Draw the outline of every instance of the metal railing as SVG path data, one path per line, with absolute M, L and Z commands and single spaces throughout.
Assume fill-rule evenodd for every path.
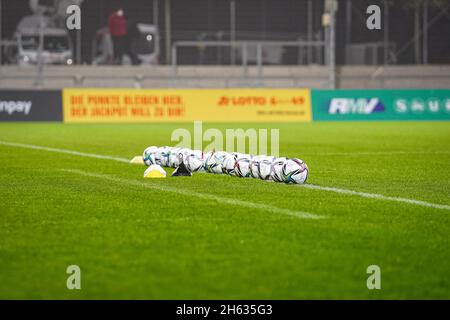
M 266 81 L 283 81 L 287 84 L 282 87 L 293 87 L 306 86 L 307 81 L 317 81 L 322 83 L 321 87 L 327 88 L 327 76 L 311 76 L 307 79 L 296 76 L 263 76 L 265 77 L 246 75 L 248 76 L 232 76 L 228 75 L 224 76 L 211 76 L 179 75 L 175 76 L 171 75 L 157 76 L 137 74 L 139 75 L 115 75 L 113 79 L 119 82 L 128 81 L 133 84 L 133 87 L 137 89 L 145 88 L 144 83 L 146 80 L 157 81 L 161 87 L 173 88 L 182 87 L 190 87 L 185 84 L 201 80 L 208 81 L 218 81 L 222 82 L 221 87 L 227 88 L 235 86 L 235 83 L 239 83 L 244 87 L 264 87 Z M 18 75 L 2 75 L 0 81 L 0 86 L 2 81 L 19 80 L 23 81 L 28 80 L 32 83 L 31 87 L 38 89 L 43 88 L 44 80 L 71 81 L 74 87 L 82 88 L 86 85 L 86 81 L 103 81 L 109 77 L 100 75 L 96 76 L 92 75 L 44 75 L 42 82 L 38 83 L 28 76 Z M 120 85 L 114 85 L 114 87 L 120 87 Z M 110 86 L 100 86 L 107 88 Z
M 222 75 L 224 76 L 216 75 L 202 76 L 192 75 L 150 75 L 139 74 L 135 75 L 120 75 L 114 76 L 114 79 L 120 82 L 125 81 L 130 81 L 134 88 L 146 88 L 145 81 L 149 80 L 158 82 L 159 86 L 150 86 L 153 87 L 165 87 L 169 88 L 190 87 L 185 83 L 191 83 L 193 87 L 209 87 L 192 84 L 200 80 L 208 82 L 215 81 L 222 81 L 221 87 L 227 88 L 235 86 L 237 82 L 244 87 L 264 87 L 266 81 L 284 81 L 283 87 L 310 87 L 311 81 L 316 82 L 315 88 L 328 88 L 328 82 L 327 75 L 310 75 L 306 78 L 301 76 L 290 75 L 282 76 L 275 75 L 271 76 L 266 75 L 262 77 L 255 75 Z M 396 74 L 390 75 L 382 72 L 371 77 L 367 75 L 338 75 L 338 82 L 347 81 L 365 81 L 370 83 L 370 88 L 386 88 L 386 81 L 397 81 L 402 82 L 413 78 L 430 81 L 448 80 L 448 75 L 442 74 L 408 74 L 402 75 Z M 72 82 L 74 87 L 85 87 L 87 81 L 104 81 L 107 77 L 100 75 L 89 75 L 74 74 L 70 75 L 44 75 L 44 80 L 68 80 Z M 3 81 L 8 82 L 11 80 L 28 80 L 30 83 L 30 87 L 39 88 L 33 79 L 25 75 L 1 75 L 0 80 L 0 88 Z M 108 86 L 99 86 L 102 87 L 110 87 Z M 117 85 L 112 86 L 117 88 Z
M 310 41 L 299 40 L 295 41 L 177 41 L 172 44 L 171 61 L 174 76 L 178 74 L 178 55 L 179 49 L 184 47 L 199 48 L 213 47 L 218 48 L 229 48 L 230 54 L 240 49 L 241 54 L 241 59 L 242 73 L 244 76 L 248 75 L 249 57 L 249 47 L 256 47 L 256 63 L 258 76 L 261 77 L 263 73 L 263 69 L 264 65 L 263 60 L 263 49 L 267 47 L 291 47 L 299 49 L 298 64 L 301 64 L 303 57 L 302 49 L 316 49 L 316 62 L 321 65 L 323 62 L 325 43 L 324 41 Z M 310 54 L 306 53 L 304 55 L 308 57 L 308 63 L 312 63 Z
M 347 44 L 345 48 L 345 61 L 346 65 L 385 65 L 391 63 L 396 63 L 396 46 L 394 42 L 384 43 L 386 42 L 367 42 L 365 43 L 357 43 Z

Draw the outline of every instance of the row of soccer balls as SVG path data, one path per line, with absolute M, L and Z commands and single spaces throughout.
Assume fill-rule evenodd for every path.
M 302 184 L 306 182 L 309 171 L 307 165 L 302 160 L 295 158 L 288 158 L 282 157 L 278 158 L 269 156 L 255 156 L 239 153 L 231 153 L 220 151 L 204 153 L 201 151 L 184 148 L 151 146 L 144 150 L 143 157 L 144 163 L 148 166 L 155 164 L 165 167 L 178 167 L 183 162 L 187 169 L 191 172 L 207 172 L 217 174 L 227 174 L 233 176 L 258 178 L 264 180 L 272 180 L 278 182 Z

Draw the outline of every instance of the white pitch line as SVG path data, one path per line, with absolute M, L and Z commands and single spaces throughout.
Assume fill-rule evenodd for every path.
M 75 169 L 60 169 L 60 171 L 76 174 L 88 177 L 106 180 L 120 184 L 157 190 L 165 192 L 168 192 L 190 197 L 194 197 L 202 199 L 230 205 L 244 207 L 279 214 L 287 215 L 303 219 L 319 219 L 325 217 L 301 211 L 295 211 L 264 204 L 247 201 L 238 200 L 209 194 L 195 192 L 161 185 L 151 184 L 115 177 L 110 175 L 94 173 Z
M 396 155 L 425 155 L 446 154 L 450 154 L 450 152 L 444 151 L 431 151 L 427 152 L 421 151 L 416 152 L 410 151 L 412 152 L 406 151 L 379 151 L 381 152 L 373 151 L 374 152 L 369 151 L 365 152 L 364 151 L 360 152 L 342 152 L 308 153 L 304 153 L 304 155 L 328 156 L 360 156 L 383 155 L 389 156 Z
M 450 205 L 437 204 L 419 200 L 398 197 L 386 196 L 380 194 L 368 193 L 339 188 L 308 184 L 305 184 L 300 186 L 300 187 L 332 192 L 349 195 L 353 195 L 362 197 L 382 200 L 399 202 L 411 204 L 420 206 L 429 207 L 437 209 L 450 210 Z
M 376 199 L 390 201 L 392 201 L 433 208 L 437 209 L 450 210 L 450 206 L 443 204 L 437 204 L 420 200 L 397 197 L 386 196 L 380 194 L 360 192 L 346 189 L 306 184 L 300 186 L 307 188 L 333 192 L 344 194 Z M 26 144 L 0 141 L 0 144 L 9 146 L 33 149 L 68 154 L 77 156 L 95 158 L 128 163 L 129 159 L 94 154 L 86 153 L 64 149 L 60 149 Z
M 71 150 L 55 148 L 27 144 L 17 143 L 2 141 L 0 141 L 0 144 L 3 145 L 15 147 L 26 148 L 30 149 L 46 151 L 50 152 L 61 153 L 78 156 L 83 157 L 102 159 L 115 161 L 129 163 L 130 160 L 122 158 L 110 156 L 94 154 L 75 151 Z

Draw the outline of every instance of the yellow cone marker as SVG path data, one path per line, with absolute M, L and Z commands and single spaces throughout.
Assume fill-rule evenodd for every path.
M 130 163 L 133 164 L 140 164 L 140 165 L 144 164 L 144 161 L 142 156 L 135 156 L 134 158 L 130 160 Z
M 167 175 L 165 171 L 161 166 L 157 165 L 152 165 L 146 169 L 144 173 L 144 178 L 166 178 L 166 174 Z

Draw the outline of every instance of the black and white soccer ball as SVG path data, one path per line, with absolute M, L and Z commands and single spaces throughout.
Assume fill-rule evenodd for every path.
M 234 171 L 236 175 L 236 176 L 246 178 L 251 176 L 250 168 L 251 158 L 250 156 L 244 155 L 245 156 L 238 157 L 236 161 L 235 162 L 235 166 Z
M 278 157 L 280 158 L 275 158 L 272 163 L 271 172 L 271 177 L 273 181 L 280 182 L 284 182 L 284 180 L 282 174 L 282 170 L 283 166 L 287 159 L 286 157 Z
M 184 163 L 187 169 L 191 172 L 200 172 L 204 171 L 204 167 L 203 153 L 200 151 L 193 151 L 184 158 Z
M 272 157 L 266 157 L 257 162 L 257 177 L 263 180 L 271 180 L 271 173 L 272 165 L 274 158 Z
M 250 176 L 254 178 L 259 178 L 258 175 L 258 169 L 259 161 L 260 161 L 266 157 L 267 156 L 263 156 L 260 155 L 253 157 L 250 162 L 249 165 Z
M 223 161 L 222 168 L 222 172 L 228 175 L 232 176 L 236 176 L 235 167 L 236 161 L 238 157 L 238 155 L 234 153 L 228 153 L 224 159 Z

